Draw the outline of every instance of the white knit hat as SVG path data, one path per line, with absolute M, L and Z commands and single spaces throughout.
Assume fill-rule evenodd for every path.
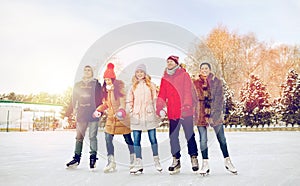
M 146 72 L 146 68 L 145 64 L 139 64 L 136 68 L 136 70 L 134 71 L 140 70 L 145 71 L 143 72 L 148 73 Z

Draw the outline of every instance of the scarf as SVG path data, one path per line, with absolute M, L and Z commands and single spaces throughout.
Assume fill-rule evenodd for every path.
M 93 76 L 92 78 L 82 78 L 82 81 L 86 84 L 93 80 Z
M 174 75 L 176 71 L 179 67 L 179 65 L 178 65 L 172 69 L 167 69 L 166 71 L 168 75 Z
M 204 116 L 207 123 L 209 119 L 211 114 L 211 93 L 208 81 L 208 79 L 202 79 L 203 81 L 202 90 L 203 90 L 204 106 Z

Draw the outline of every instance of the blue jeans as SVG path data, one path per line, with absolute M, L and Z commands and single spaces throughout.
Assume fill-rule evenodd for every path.
M 198 156 L 198 151 L 197 144 L 196 144 L 194 131 L 193 118 L 194 117 L 190 116 L 182 119 L 170 120 L 170 125 L 169 134 L 171 150 L 172 156 L 177 158 L 178 160 L 181 156 L 180 152 L 179 133 L 180 129 L 181 125 L 182 125 L 185 135 L 186 141 L 187 139 L 188 154 L 191 156 Z
M 229 157 L 229 153 L 228 152 L 226 139 L 224 131 L 223 124 L 222 125 L 214 126 L 213 128 L 216 134 L 220 147 L 221 150 L 224 158 Z M 203 159 L 208 159 L 208 154 L 207 137 L 207 127 L 205 126 L 200 126 L 196 127 L 198 128 L 200 139 L 200 147 Z
M 89 127 L 89 131 L 90 147 L 90 154 L 92 155 L 96 155 L 97 153 L 97 141 L 98 125 L 98 121 L 93 121 L 95 122 L 78 122 L 76 128 L 76 139 L 75 150 L 75 154 L 79 155 L 81 156 L 83 144 L 83 139 L 84 139 L 87 127 Z
M 105 136 L 107 152 L 107 156 L 112 155 L 114 155 L 114 150 L 113 139 L 114 135 L 112 134 L 106 133 L 105 131 Z M 127 145 L 128 145 L 128 147 L 130 154 L 134 153 L 133 141 L 131 137 L 131 133 L 127 134 L 123 134 L 123 136 Z
M 136 158 L 142 158 L 142 152 L 141 146 L 140 144 L 142 131 L 138 130 L 133 130 L 134 144 L 134 151 L 136 155 Z M 153 156 L 157 156 L 158 154 L 158 148 L 156 134 L 156 129 L 150 129 L 152 130 L 148 130 L 148 136 L 150 141 L 153 154 Z

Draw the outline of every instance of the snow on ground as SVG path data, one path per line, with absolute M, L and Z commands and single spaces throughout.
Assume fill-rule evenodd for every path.
M 64 164 L 70 161 L 73 155 L 75 139 L 75 131 L 56 131 L 52 132 L 4 132 L 0 133 L 0 185 L 95 185 L 158 185 L 162 186 L 173 185 L 275 185 L 300 185 L 300 160 L 299 156 L 300 152 L 300 132 L 226 132 L 229 151 L 232 160 L 238 171 L 238 175 L 234 175 L 226 171 L 224 167 L 222 155 L 215 137 L 211 131 L 209 134 L 209 153 L 211 174 L 205 177 L 192 173 L 190 159 L 187 154 L 187 149 L 181 132 L 182 152 L 182 156 L 181 160 L 182 164 L 181 173 L 176 175 L 169 175 L 167 169 L 171 162 L 168 133 L 164 132 L 158 132 L 159 151 L 161 158 L 161 162 L 164 169 L 162 173 L 158 173 L 154 169 L 148 140 L 147 133 L 143 133 L 142 139 L 143 153 L 144 173 L 141 175 L 130 175 L 128 166 L 129 154 L 122 136 L 115 136 L 115 154 L 117 162 L 117 171 L 113 173 L 105 174 L 102 170 L 106 163 L 106 150 L 103 132 L 99 131 L 98 139 L 99 143 L 97 169 L 92 172 L 89 169 L 89 154 L 88 137 L 85 142 L 81 164 L 75 169 L 66 169 Z M 197 142 L 199 142 L 199 137 L 196 133 Z

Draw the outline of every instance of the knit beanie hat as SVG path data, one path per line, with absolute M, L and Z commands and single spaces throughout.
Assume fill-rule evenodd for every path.
M 179 61 L 179 57 L 177 56 L 172 55 L 168 57 L 167 60 L 172 60 L 177 64 L 179 64 L 178 59 Z
M 147 72 L 146 73 L 146 68 L 145 64 L 139 64 L 136 68 L 136 70 L 134 71 L 140 70 L 145 72 L 146 74 Z
M 115 79 L 116 77 L 116 75 L 114 71 L 114 64 L 110 63 L 107 65 L 107 68 L 105 72 L 104 73 L 103 79 L 104 78 L 108 78 Z

